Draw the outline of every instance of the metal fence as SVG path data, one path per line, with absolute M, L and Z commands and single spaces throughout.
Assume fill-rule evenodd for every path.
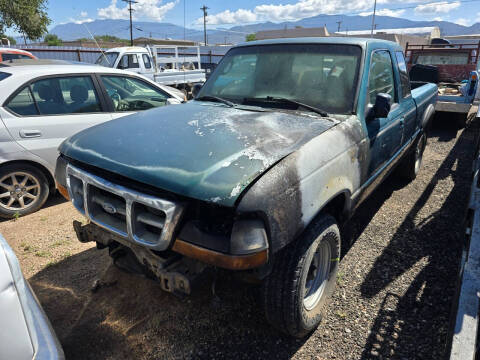
M 27 45 L 15 45 L 10 47 L 26 50 L 30 52 L 37 57 L 41 59 L 52 59 L 72 61 L 79 61 L 89 63 L 94 63 L 101 53 L 101 51 L 109 50 L 107 49 L 59 46 L 49 46 Z M 209 69 L 213 69 L 216 65 L 230 48 L 231 47 L 219 46 L 201 46 L 200 48 L 202 67 Z M 163 55 L 167 55 L 174 52 L 173 48 L 170 52 L 167 48 L 164 52 L 158 54 Z M 192 55 L 188 53 L 183 54 L 180 50 L 179 54 L 187 56 Z

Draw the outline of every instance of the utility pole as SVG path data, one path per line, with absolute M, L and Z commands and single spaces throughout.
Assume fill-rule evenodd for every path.
M 377 0 L 374 0 L 374 8 L 372 18 L 371 36 L 373 39 L 373 36 L 374 30 L 376 26 L 375 25 L 375 20 L 376 8 Z
M 138 1 L 130 0 L 121 0 L 129 4 L 129 8 L 128 9 L 130 17 L 130 45 L 133 46 L 133 37 L 132 20 L 132 12 L 134 11 L 132 8 L 132 4 L 138 3 L 136 2 Z
M 207 46 L 207 40 L 206 23 L 207 11 L 209 8 L 204 5 L 202 6 L 204 7 L 200 8 L 203 12 L 204 16 L 204 45 Z
M 342 21 L 336 21 L 337 25 L 338 23 L 338 28 L 337 32 L 340 32 L 341 25 Z

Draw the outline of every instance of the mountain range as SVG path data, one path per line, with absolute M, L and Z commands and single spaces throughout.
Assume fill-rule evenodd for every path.
M 278 23 L 268 22 L 237 26 L 226 28 L 209 29 L 207 35 L 209 44 L 236 43 L 244 41 L 246 34 L 254 33 L 261 30 L 274 30 L 288 28 L 293 28 L 297 26 L 306 27 L 317 27 L 326 26 L 330 34 L 338 30 L 338 21 L 341 21 L 341 31 L 369 30 L 371 26 L 372 20 L 371 16 L 348 15 L 319 15 L 299 20 Z M 121 38 L 129 38 L 129 20 L 114 20 L 104 19 L 82 24 L 68 23 L 55 26 L 50 32 L 66 41 L 89 37 L 89 31 L 94 35 L 112 35 Z M 375 22 L 377 26 L 377 30 L 386 29 L 435 26 L 439 27 L 442 35 L 457 35 L 476 34 L 480 33 L 480 22 L 469 27 L 446 21 L 418 21 L 386 16 L 375 16 Z M 203 41 L 203 31 L 184 27 L 170 23 L 142 22 L 133 21 L 133 37 L 151 37 L 159 39 L 169 38 L 174 39 L 184 39 L 196 41 Z

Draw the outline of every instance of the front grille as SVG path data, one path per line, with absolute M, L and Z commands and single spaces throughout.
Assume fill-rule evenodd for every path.
M 68 191 L 73 204 L 77 209 L 94 223 L 118 235 L 157 251 L 167 250 L 171 242 L 175 228 L 183 212 L 184 206 L 180 203 L 141 193 L 117 184 L 112 183 L 104 179 L 69 164 L 66 170 Z

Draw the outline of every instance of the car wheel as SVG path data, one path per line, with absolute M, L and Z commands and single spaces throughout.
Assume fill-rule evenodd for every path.
M 11 164 L 0 168 L 0 217 L 5 218 L 9 218 L 26 215 L 34 212 L 40 209 L 48 198 L 49 192 L 49 186 L 48 181 L 43 173 L 33 166 L 26 164 Z
M 421 168 L 423 160 L 423 155 L 427 142 L 427 138 L 425 133 L 422 133 L 416 142 L 413 150 L 407 156 L 402 162 L 399 167 L 400 175 L 407 180 L 412 181 L 416 178 Z
M 320 323 L 322 319 L 335 285 L 339 262 L 341 241 L 339 229 L 334 218 L 326 214 L 310 226 L 301 237 L 275 255 L 272 273 L 265 279 L 262 288 L 262 300 L 267 319 L 274 327 L 294 337 L 303 337 L 315 329 Z

